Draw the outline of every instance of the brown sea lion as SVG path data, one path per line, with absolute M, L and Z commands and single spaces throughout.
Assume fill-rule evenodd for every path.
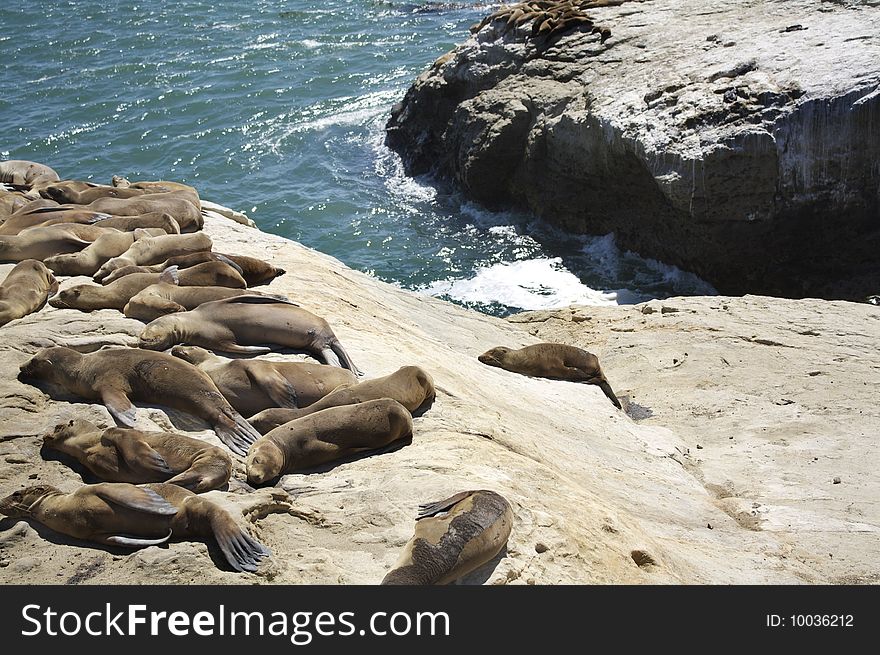
M 58 211 L 18 212 L 10 216 L 0 227 L 0 235 L 15 235 L 26 229 L 40 226 L 47 227 L 51 225 L 73 223 L 92 225 L 104 219 L 110 218 L 110 215 L 96 212 L 79 210 L 56 210 Z
M 406 366 L 389 375 L 369 380 L 353 385 L 341 386 L 309 406 L 296 409 L 280 407 L 267 409 L 251 417 L 249 421 L 260 433 L 264 434 L 285 423 L 331 407 L 357 404 L 381 398 L 392 398 L 412 412 L 427 406 L 434 400 L 435 390 L 432 377 L 419 366 Z
M 27 259 L 43 260 L 54 255 L 81 251 L 107 231 L 103 228 L 98 228 L 90 225 L 74 224 L 58 224 L 46 227 L 35 227 L 24 230 L 16 235 L 0 236 L 0 262 L 18 262 Z
M 283 275 L 285 271 L 259 259 L 238 255 L 232 255 L 207 251 L 203 251 L 190 254 L 171 257 L 160 263 L 144 266 L 126 266 L 111 273 L 105 279 L 111 281 L 124 275 L 136 272 L 160 272 L 169 266 L 177 266 L 182 269 L 209 261 L 222 261 L 236 268 L 250 287 L 266 283 L 278 276 Z
M 117 421 L 126 427 L 135 427 L 136 409 L 129 398 L 174 408 L 198 416 L 212 425 L 219 438 L 237 454 L 244 455 L 249 445 L 261 436 L 231 407 L 208 376 L 198 368 L 168 354 L 134 348 L 109 348 L 86 354 L 64 347 L 55 347 L 42 350 L 21 367 L 20 379 L 37 379 L 56 384 L 81 397 L 102 402 Z
M 181 286 L 165 283 L 157 283 L 144 289 L 131 298 L 122 311 L 126 316 L 148 322 L 170 313 L 192 310 L 204 303 L 246 294 L 253 294 L 251 290 L 240 288 L 236 289 L 216 286 Z
M 114 270 L 129 266 L 136 266 L 159 263 L 173 256 L 211 250 L 213 243 L 207 234 L 199 232 L 194 234 L 174 234 L 162 235 L 146 239 L 140 239 L 133 243 L 131 247 L 122 254 L 106 262 L 100 267 L 95 276 L 96 281 L 100 281 L 109 276 Z
M 58 283 L 51 271 L 40 261 L 32 259 L 28 259 L 17 264 L 9 273 L 0 285 L 0 327 L 15 319 L 21 318 L 39 310 L 44 306 L 49 296 L 57 292 L 58 288 Z
M 122 189 L 142 190 L 148 193 L 183 192 L 184 198 L 187 194 L 196 201 L 199 201 L 199 195 L 197 190 L 193 187 L 180 182 L 163 180 L 153 181 L 138 181 L 133 183 L 121 176 L 113 175 L 111 183 L 114 187 Z
M 130 189 L 76 180 L 66 180 L 43 186 L 40 190 L 40 195 L 53 200 L 61 204 L 67 204 L 86 205 L 100 198 L 108 197 L 125 199 L 140 196 L 148 192 L 143 189 Z
M 485 364 L 529 376 L 571 381 L 597 385 L 618 409 L 621 405 L 602 371 L 597 357 L 591 353 L 570 345 L 554 343 L 540 343 L 515 350 L 504 347 L 496 347 L 478 356 L 479 361 Z
M 156 350 L 164 350 L 176 344 L 198 345 L 207 348 L 239 353 L 266 353 L 274 349 L 287 348 L 306 351 L 329 364 L 346 368 L 358 375 L 358 370 L 325 320 L 285 300 L 266 296 L 244 295 L 202 304 L 194 310 L 163 316 L 149 323 L 140 334 L 141 347 Z
M 61 275 L 83 275 L 92 276 L 103 263 L 123 253 L 138 239 L 165 234 L 165 231 L 159 228 L 136 229 L 132 232 L 108 231 L 82 250 L 78 252 L 58 255 L 46 258 L 44 262 L 48 268 Z M 161 273 L 163 269 L 157 272 Z
M 60 208 L 76 208 L 106 213 L 116 216 L 131 216 L 159 212 L 170 214 L 178 223 L 182 232 L 193 232 L 201 229 L 204 222 L 199 203 L 189 193 L 176 191 L 163 193 L 151 193 L 127 199 L 106 197 L 97 199 L 87 205 L 61 204 Z
M 177 485 L 158 483 L 148 484 L 140 487 L 123 483 L 102 483 L 82 486 L 75 491 L 67 494 L 49 485 L 32 486 L 13 493 L 0 501 L 0 513 L 10 517 L 32 519 L 59 533 L 83 540 L 106 545 L 136 548 L 160 544 L 171 538 L 184 540 L 214 538 L 230 565 L 237 571 L 256 571 L 261 559 L 270 555 L 270 551 L 241 529 L 230 514 L 218 505 Z
M 225 451 L 200 440 L 169 432 L 149 432 L 115 427 L 102 430 L 85 419 L 74 419 L 58 425 L 43 438 L 44 446 L 66 454 L 74 458 L 103 481 L 139 484 L 153 482 L 164 482 L 185 487 L 196 493 L 201 493 L 222 487 L 228 482 L 232 471 L 232 460 Z
M 514 517 L 511 506 L 505 498 L 493 491 L 481 490 L 458 493 L 445 500 L 420 506 L 420 511 L 416 518 L 415 533 L 406 545 L 397 562 L 382 580 L 382 585 L 440 585 L 452 582 L 472 572 L 493 559 L 505 547 L 512 529 Z
M 23 186 L 54 182 L 60 179 L 56 172 L 48 166 L 35 162 L 24 160 L 8 160 L 4 161 L 0 161 L 0 182 Z
M 123 277 L 107 285 L 82 284 L 63 290 L 49 302 L 53 307 L 92 311 L 100 309 L 115 309 L 122 311 L 134 295 L 157 283 L 177 284 L 181 286 L 216 286 L 243 288 L 246 283 L 235 270 L 221 262 L 210 262 L 178 272 L 174 266 L 161 273 L 141 273 Z
M 250 484 L 259 485 L 290 472 L 311 468 L 362 452 L 380 449 L 412 435 L 412 418 L 407 409 L 394 400 L 385 398 L 353 406 L 335 407 L 283 425 L 270 432 L 251 446 L 247 459 L 247 476 Z
M 284 362 L 249 359 L 225 360 L 202 348 L 195 346 L 175 346 L 170 353 L 196 366 L 208 374 L 220 391 L 235 409 L 245 416 L 250 416 L 268 408 L 282 407 L 289 408 L 305 407 L 313 404 L 341 385 L 356 383 L 357 377 L 347 369 L 305 362 Z
M 20 210 L 30 202 L 33 201 L 22 193 L 17 191 L 8 191 L 4 188 L 0 188 L 0 224 L 11 215 Z

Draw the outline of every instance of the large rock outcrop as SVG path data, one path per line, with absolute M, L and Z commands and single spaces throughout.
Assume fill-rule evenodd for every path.
M 409 174 L 433 173 L 457 183 L 469 196 L 490 206 L 518 206 L 571 231 L 586 233 L 614 232 L 622 246 L 697 273 L 722 292 L 860 299 L 880 288 L 880 9 L 877 2 L 827 2 L 815 0 L 645 0 L 586 10 L 597 24 L 612 31 L 606 40 L 587 25 L 551 37 L 533 36 L 535 20 L 511 28 L 505 20 L 492 21 L 421 75 L 395 109 L 387 126 L 387 143 L 402 155 Z
M 877 489 L 868 470 L 876 458 L 876 395 L 878 312 L 868 305 L 795 302 L 784 304 L 749 298 L 729 304 L 722 298 L 666 301 L 628 308 L 562 310 L 567 337 L 596 351 L 618 393 L 654 408 L 657 417 L 638 421 L 615 409 L 597 387 L 523 377 L 479 364 L 475 356 L 494 345 L 519 346 L 535 342 L 557 322 L 528 314 L 511 323 L 394 287 L 349 269 L 335 259 L 211 213 L 204 226 L 218 250 L 265 258 L 289 271 L 267 287 L 324 316 L 367 376 L 381 376 L 411 363 L 432 373 L 439 393 L 432 408 L 414 421 L 414 442 L 398 450 L 343 463 L 328 470 L 284 476 L 276 487 L 253 490 L 244 483 L 243 463 L 238 459 L 228 491 L 210 491 L 210 497 L 233 511 L 274 554 L 257 577 L 230 572 L 215 549 L 192 541 L 131 552 L 79 543 L 27 521 L 0 519 L 0 583 L 375 583 L 381 580 L 411 534 L 417 505 L 469 488 L 493 488 L 511 501 L 516 520 L 506 554 L 469 580 L 493 583 L 775 583 L 863 581 L 876 573 Z M 18 367 L 40 348 L 61 343 L 89 351 L 103 346 L 134 345 L 142 324 L 111 310 L 88 313 L 49 307 L 0 329 L 0 495 L 30 484 L 47 483 L 69 492 L 84 482 L 77 471 L 41 452 L 43 431 L 73 413 L 108 427 L 113 422 L 104 407 L 19 382 Z M 748 428 L 769 406 L 789 421 L 787 434 L 773 432 L 764 444 L 756 427 L 744 438 L 726 439 L 736 422 L 694 445 L 696 423 L 668 409 L 669 398 L 654 398 L 676 374 L 669 371 L 698 322 L 708 335 L 676 371 L 702 371 L 701 377 L 680 378 L 670 395 L 681 408 L 704 406 L 707 378 L 724 370 L 717 408 L 737 407 L 739 420 Z M 207 425 L 179 412 L 139 404 L 138 428 L 179 430 L 221 445 Z M 782 353 L 788 358 L 759 382 L 767 397 L 745 392 L 757 371 L 730 357 Z M 760 470 L 737 465 L 719 472 L 720 457 L 753 455 Z M 816 426 L 809 444 L 792 438 L 800 422 Z M 68 277 L 61 288 L 88 280 Z M 801 509 L 785 510 L 787 496 Z

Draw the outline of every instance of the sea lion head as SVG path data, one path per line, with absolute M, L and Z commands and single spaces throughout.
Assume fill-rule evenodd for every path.
M 43 436 L 43 442 L 45 446 L 58 449 L 64 442 L 81 434 L 89 432 L 95 432 L 98 428 L 92 423 L 84 419 L 75 418 L 64 422 L 59 423 L 50 431 Z
M 50 485 L 36 485 L 15 492 L 0 500 L 0 514 L 13 518 L 21 518 L 29 516 L 32 510 L 33 505 L 49 493 L 60 493 L 58 489 Z
M 246 466 L 248 482 L 253 485 L 261 485 L 278 476 L 284 468 L 284 455 L 280 448 L 272 441 L 268 439 L 262 439 L 251 447 L 247 457 Z
M 196 346 L 187 346 L 177 345 L 172 348 L 171 354 L 189 363 L 197 366 L 203 362 L 214 357 L 213 353 L 203 348 Z
M 492 366 L 500 367 L 502 363 L 511 349 L 506 347 L 495 347 L 484 353 L 479 356 L 478 360 L 482 363 Z
M 88 287 L 91 285 L 79 285 L 61 291 L 55 296 L 48 301 L 50 305 L 57 308 L 62 308 L 77 309 L 81 308 L 81 300 L 84 293 L 88 293 Z
M 42 350 L 20 367 L 19 379 L 38 379 L 53 382 L 60 374 L 64 373 L 64 365 L 83 356 L 79 353 L 66 347 L 53 347 Z
M 146 349 L 163 351 L 174 345 L 174 336 L 172 331 L 163 317 L 154 321 L 147 325 L 141 333 L 139 339 L 139 347 Z

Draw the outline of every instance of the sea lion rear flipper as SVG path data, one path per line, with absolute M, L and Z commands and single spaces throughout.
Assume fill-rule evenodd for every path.
M 347 353 L 341 343 L 337 339 L 330 343 L 330 347 L 339 358 L 345 368 L 349 369 L 351 372 L 360 377 L 364 375 L 357 367 Z
M 189 469 L 165 481 L 166 484 L 173 484 L 197 493 L 205 478 L 204 474 L 195 469 Z
M 171 537 L 172 533 L 169 529 L 168 535 L 161 538 L 151 539 L 122 535 L 112 535 L 104 538 L 103 542 L 109 545 L 117 545 L 136 548 L 162 544 L 167 541 Z
M 239 274 L 243 276 L 244 272 L 242 268 L 235 262 L 229 258 L 222 254 L 216 253 L 217 260 L 227 264 L 236 270 Z
M 230 515 L 218 509 L 211 514 L 211 527 L 215 538 L 230 565 L 237 571 L 256 572 L 258 566 L 261 559 L 271 555 L 271 551 L 238 527 Z
M 171 475 L 175 472 L 170 468 L 164 458 L 145 441 L 131 436 L 121 429 L 117 428 L 111 428 L 103 433 L 102 440 L 113 444 L 126 462 L 130 468 L 143 468 L 158 474 Z
M 473 491 L 465 491 L 456 494 L 444 500 L 420 505 L 416 520 L 418 520 L 436 515 L 451 508 L 452 507 L 474 493 Z
M 622 409 L 621 403 L 612 389 L 610 385 L 607 381 L 603 380 L 597 383 L 600 388 L 618 409 Z
M 101 483 L 91 486 L 93 493 L 106 501 L 134 510 L 156 515 L 171 516 L 177 514 L 178 509 L 159 494 L 149 489 L 129 484 Z
M 296 390 L 290 382 L 286 378 L 276 371 L 272 371 L 260 379 L 254 379 L 249 370 L 248 376 L 254 386 L 262 387 L 272 402 L 278 407 L 292 409 L 298 409 Z
M 179 275 L 178 271 L 179 269 L 177 265 L 166 268 L 162 273 L 159 278 L 159 282 L 163 282 L 169 284 L 175 285 L 179 285 Z
M 102 401 L 116 421 L 128 427 L 134 427 L 136 420 L 136 409 L 132 404 L 127 395 L 118 389 L 110 388 L 106 388 L 101 391 Z

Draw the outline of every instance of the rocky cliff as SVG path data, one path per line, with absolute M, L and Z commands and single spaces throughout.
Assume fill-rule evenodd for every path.
M 132 552 L 79 543 L 30 522 L 0 519 L 0 583 L 203 583 L 378 583 L 411 533 L 418 504 L 472 488 L 493 488 L 511 501 L 516 521 L 506 553 L 468 580 L 493 584 L 600 583 L 755 583 L 876 581 L 877 485 L 871 483 L 870 468 L 876 460 L 879 314 L 871 305 L 712 298 L 655 302 L 629 308 L 573 309 L 504 321 L 400 289 L 349 269 L 335 259 L 212 213 L 204 226 L 218 250 L 262 257 L 289 271 L 267 286 L 326 318 L 359 366 L 370 376 L 384 375 L 406 364 L 419 364 L 433 375 L 439 395 L 431 410 L 415 420 L 413 443 L 393 452 L 350 461 L 320 472 L 286 475 L 276 487 L 254 490 L 245 484 L 243 463 L 238 460 L 229 489 L 208 495 L 231 510 L 275 553 L 257 576 L 232 573 L 216 550 L 198 542 L 173 543 Z M 113 423 L 105 407 L 18 382 L 18 367 L 42 346 L 67 345 L 86 351 L 112 345 L 134 345 L 142 324 L 110 309 L 89 313 L 49 307 L 0 328 L 0 494 L 37 482 L 71 491 L 84 482 L 79 473 L 40 452 L 43 431 L 74 413 L 107 427 Z M 521 346 L 553 335 L 586 346 L 599 355 L 615 390 L 630 399 L 630 416 L 615 409 L 597 387 L 523 377 L 479 364 L 475 356 L 494 345 Z M 179 430 L 221 445 L 205 424 L 176 411 L 140 404 L 138 428 Z M 68 277 L 61 288 L 88 280 Z
M 615 233 L 621 246 L 697 273 L 723 293 L 861 299 L 880 288 L 880 2 L 794 0 L 642 0 L 584 10 L 589 19 L 555 31 L 542 29 L 542 14 L 508 14 L 491 21 L 420 76 L 393 112 L 387 127 L 387 143 L 402 155 L 409 174 L 431 173 L 454 182 L 471 197 L 488 205 L 522 207 L 554 224 L 579 233 Z

